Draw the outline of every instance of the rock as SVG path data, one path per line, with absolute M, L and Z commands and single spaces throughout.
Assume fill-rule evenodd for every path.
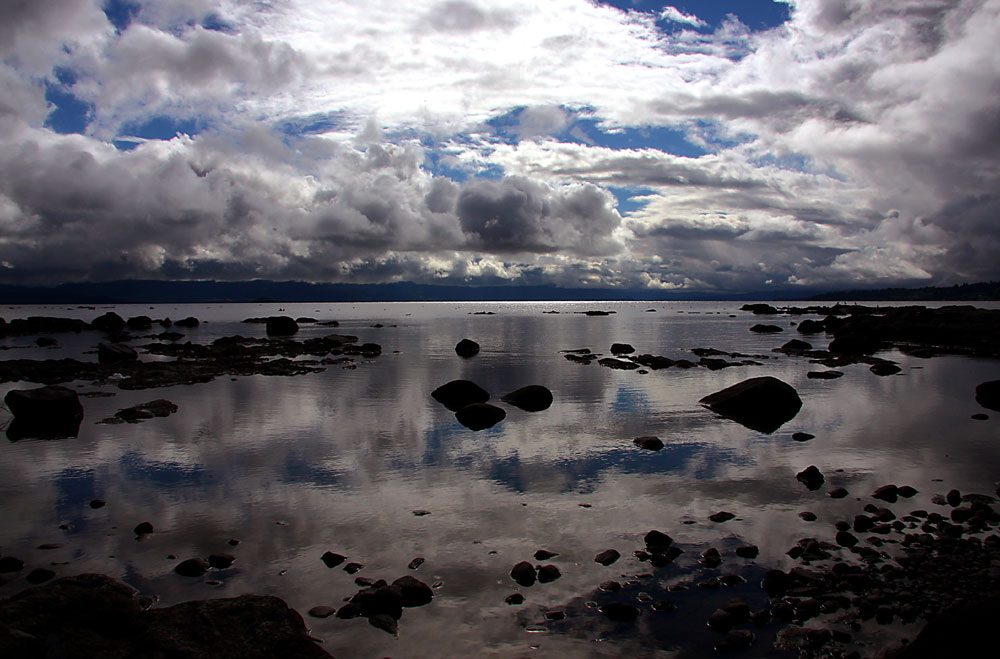
M 407 567 L 411 570 L 416 570 L 423 565 L 425 561 L 425 557 L 417 557 L 410 561 Z
M 802 442 L 812 440 L 816 436 L 809 433 L 801 432 L 797 432 L 792 435 L 792 439 L 795 441 Z
M 138 423 L 156 417 L 166 417 L 178 411 L 177 405 L 166 399 L 158 399 L 156 400 L 120 410 L 116 412 L 114 418 L 105 419 L 100 423 L 119 422 Z
M 849 494 L 848 490 L 842 487 L 838 487 L 830 491 L 828 494 L 831 498 L 838 499 L 845 498 Z
M 663 553 L 672 545 L 673 539 L 668 535 L 657 530 L 650 530 L 644 537 L 645 545 L 650 552 L 657 553 Z
M 879 376 L 887 376 L 899 373 L 902 369 L 895 364 L 887 362 L 880 362 L 871 366 L 869 370 L 873 373 Z
M 462 408 L 456 412 L 456 418 L 462 425 L 474 431 L 486 429 L 491 427 L 503 420 L 506 416 L 506 412 L 502 409 L 486 403 L 473 403 Z
M 899 492 L 899 488 L 893 484 L 888 484 L 878 488 L 872 493 L 871 497 L 891 503 L 896 503 Z
M 523 587 L 529 587 L 533 585 L 537 578 L 536 570 L 532 564 L 526 561 L 523 561 L 516 564 L 511 570 L 510 575 L 513 580 Z
M 18 593 L 0 604 L 0 655 L 7 659 L 36 659 L 42 657 L 142 657 L 152 659 L 211 657 L 215 659 L 262 659 L 274 657 L 293 659 L 329 659 L 329 655 L 310 639 L 301 617 L 278 598 L 247 595 L 235 598 L 188 602 L 165 608 L 144 610 L 132 588 L 103 575 L 85 574 L 56 580 Z
M 830 352 L 843 355 L 865 355 L 872 354 L 878 351 L 882 345 L 880 340 L 876 337 L 858 333 L 846 333 L 848 334 L 839 335 L 831 342 L 828 348 Z
M 453 380 L 435 389 L 431 394 L 433 398 L 450 410 L 455 412 L 469 405 L 477 403 L 484 403 L 490 398 L 490 394 L 473 382 L 466 380 Z
M 607 549 L 597 554 L 594 559 L 595 562 L 605 566 L 609 566 L 616 562 L 620 558 L 621 554 L 617 551 L 613 549 Z
M 399 589 L 389 586 L 384 580 L 379 580 L 370 587 L 360 590 L 351 598 L 350 602 L 358 606 L 363 616 L 370 618 L 377 615 L 386 615 L 396 620 L 401 619 L 403 606 L 403 598 Z
M 397 579 L 392 582 L 392 586 L 399 589 L 402 599 L 402 606 L 409 608 L 422 606 L 431 602 L 433 598 L 433 591 L 428 585 L 412 576 L 407 575 Z
M 788 574 L 776 569 L 771 569 L 766 572 L 761 583 L 761 587 L 767 594 L 773 598 L 783 596 L 787 590 L 791 582 Z
M 312 607 L 308 612 L 308 614 L 313 617 L 323 619 L 331 616 L 336 613 L 336 609 L 329 606 L 321 606 Z
M 609 619 L 616 622 L 630 622 L 635 620 L 639 615 L 639 610 L 633 605 L 621 602 L 616 602 L 612 601 L 606 603 L 599 607 L 599 611 Z
M 626 343 L 613 343 L 610 348 L 610 352 L 614 355 L 622 355 L 631 354 L 635 352 L 635 348 L 631 345 Z
M 540 583 L 548 583 L 558 579 L 561 577 L 561 573 L 557 566 L 549 564 L 549 565 L 540 566 L 537 571 L 537 578 Z
M 131 330 L 148 330 L 152 329 L 153 320 L 149 316 L 141 315 L 142 316 L 130 317 L 126 322 L 126 327 Z
M 199 558 L 191 558 L 183 561 L 174 567 L 174 571 L 181 576 L 190 577 L 197 577 L 206 573 L 210 566 L 203 560 Z
M 547 388 L 541 385 L 529 385 L 520 388 L 502 397 L 501 400 L 507 403 L 526 411 L 533 412 L 541 411 L 549 408 L 554 400 L 551 391 Z
M 321 559 L 327 567 L 331 569 L 340 565 L 346 561 L 347 557 L 327 550 L 321 557 Z
M 752 304 L 746 304 L 741 307 L 741 310 L 745 311 L 749 311 L 756 315 L 771 315 L 778 314 L 778 310 L 774 307 L 765 303 L 756 303 Z
M 658 437 L 652 436 L 642 436 L 634 439 L 633 443 L 640 448 L 653 451 L 660 451 L 664 446 L 663 442 Z
M 708 627 L 714 631 L 721 633 L 726 633 L 734 626 L 735 622 L 733 615 L 723 609 L 716 609 L 711 615 L 707 623 Z
M 605 367 L 617 370 L 634 370 L 640 368 L 640 364 L 633 361 L 613 358 L 604 358 L 598 360 L 598 364 Z
M 138 353 L 132 348 L 123 344 L 102 342 L 98 344 L 98 362 L 103 365 L 119 364 L 138 360 Z
M 977 414 L 972 414 L 970 418 L 974 420 L 981 421 L 985 421 L 989 419 L 989 416 L 985 414 L 981 413 L 975 413 Z
M 289 336 L 298 332 L 299 328 L 298 324 L 293 318 L 286 316 L 273 316 L 266 319 L 266 334 L 269 336 Z
M 898 496 L 905 498 L 910 498 L 916 495 L 918 492 L 916 489 L 909 485 L 905 485 L 897 488 L 897 492 Z
M 138 524 L 133 530 L 134 534 L 138 536 L 144 535 L 148 534 L 153 533 L 154 529 L 153 524 L 147 521 Z
M 623 589 L 619 582 L 612 580 L 607 580 L 602 582 L 598 587 L 601 590 L 605 592 L 619 592 Z
M 735 518 L 735 515 L 733 513 L 725 511 L 719 511 L 709 516 L 710 520 L 717 523 L 722 523 L 730 520 Z
M 56 339 L 49 337 L 37 337 L 35 340 L 35 344 L 39 347 L 50 347 L 58 345 L 58 341 Z
M 4 402 L 14 418 L 8 426 L 7 431 L 8 438 L 15 440 L 32 437 L 45 438 L 76 437 L 83 417 L 83 407 L 76 392 L 70 388 L 57 385 L 51 385 L 33 389 L 9 391 L 4 398 Z
M 196 328 L 200 325 L 200 321 L 197 318 L 189 316 L 173 323 L 175 325 L 179 327 L 190 328 Z
M 398 620 L 387 614 L 375 614 L 368 618 L 370 625 L 376 628 L 387 632 L 394 636 L 398 636 Z
M 956 489 L 952 489 L 947 493 L 946 497 L 946 501 L 950 506 L 955 507 L 959 506 L 962 500 L 961 492 Z
M 233 555 L 225 553 L 217 553 L 215 554 L 211 554 L 208 559 L 208 563 L 211 567 L 220 570 L 228 569 L 236 559 Z
M 106 501 L 99 499 L 93 499 L 89 504 L 90 508 L 94 509 L 98 509 L 103 507 L 106 505 Z
M 514 593 L 505 597 L 505 603 L 509 605 L 521 605 L 524 601 L 524 596 L 519 593 Z
M 1000 380 L 994 380 L 981 383 L 976 388 L 975 401 L 983 407 L 996 411 L 1000 411 Z
M 49 581 L 55 577 L 55 572 L 45 568 L 36 568 L 31 571 L 25 578 L 28 583 L 35 585 Z
M 796 475 L 797 480 L 801 482 L 810 490 L 817 490 L 822 486 L 825 481 L 824 477 L 817 467 L 815 465 L 811 465 Z
M 750 329 L 751 332 L 758 333 L 777 333 L 785 331 L 782 327 L 776 325 L 768 324 L 754 324 Z
M 811 350 L 813 346 L 809 343 L 798 339 L 792 339 L 784 344 L 778 350 L 785 353 L 799 353 Z
M 537 560 L 547 560 L 560 554 L 543 549 L 539 549 L 534 553 L 533 557 Z
M 721 415 L 736 421 L 751 429 L 770 434 L 786 422 L 794 418 L 801 408 L 801 400 L 793 387 L 774 377 L 764 376 L 749 379 L 709 395 L 701 399 L 700 403 Z
M 115 313 L 110 311 L 93 320 L 90 324 L 92 328 L 110 333 L 118 332 L 126 327 L 126 322 L 122 317 Z
M 759 548 L 755 545 L 745 545 L 747 546 L 736 547 L 735 552 L 739 557 L 749 559 L 755 559 L 759 554 Z
M 805 319 L 798 324 L 797 331 L 803 334 L 816 334 L 825 330 L 825 324 L 821 321 L 810 319 Z
M 17 558 L 10 556 L 0 557 L 0 573 L 10 573 L 17 572 L 23 569 L 24 565 L 23 561 Z
M 852 547 L 858 544 L 858 538 L 849 532 L 847 531 L 839 531 L 836 535 L 835 540 L 837 544 L 843 547 Z
M 816 521 L 818 518 L 816 514 L 812 512 L 808 511 L 804 511 L 799 513 L 799 517 L 805 521 L 810 522 Z
M 349 574 L 354 574 L 364 568 L 363 564 L 356 562 L 352 562 L 347 564 L 342 569 Z
M 836 379 L 841 377 L 845 374 L 839 371 L 831 370 L 826 371 L 811 371 L 806 374 L 809 379 Z
M 464 358 L 468 358 L 474 356 L 480 352 L 480 345 L 476 342 L 466 338 L 458 342 L 458 343 L 455 347 L 455 351 L 457 355 Z

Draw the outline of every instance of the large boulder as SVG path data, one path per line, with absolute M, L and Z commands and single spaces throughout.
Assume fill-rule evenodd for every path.
M 269 336 L 289 336 L 298 332 L 299 326 L 293 318 L 286 316 L 273 316 L 266 319 L 266 334 Z
M 545 410 L 549 408 L 554 400 L 551 391 L 547 388 L 541 385 L 528 385 L 509 393 L 501 398 L 501 400 L 523 410 L 532 412 Z
M 704 397 L 700 402 L 710 409 L 751 429 L 770 434 L 795 417 L 801 408 L 802 402 L 794 388 L 781 380 L 770 376 L 763 376 L 749 379 Z
M 105 331 L 111 333 L 120 331 L 125 328 L 126 322 L 122 317 L 115 313 L 110 311 L 91 321 L 91 327 L 95 329 Z
M 300 615 L 276 597 L 252 595 L 230 598 L 188 602 L 161 609 L 142 610 L 132 588 L 103 575 L 85 574 L 60 579 L 23 591 L 0 603 L 0 655 L 6 659 L 33 659 L 44 657 L 140 657 L 146 659 L 194 659 L 198 657 L 260 659 L 280 656 L 292 659 L 329 659 L 329 655 L 310 638 Z
M 985 408 L 1000 412 L 1000 380 L 984 382 L 976 386 L 975 401 Z
M 497 424 L 505 418 L 506 412 L 501 408 L 485 403 L 473 403 L 462 408 L 456 412 L 456 418 L 461 424 L 470 429 L 476 431 L 489 428 Z
M 471 404 L 478 403 L 484 403 L 490 398 L 490 394 L 473 382 L 466 380 L 453 380 L 439 387 L 432 392 L 431 396 L 450 410 L 457 411 Z
M 83 408 L 75 391 L 64 386 L 53 385 L 29 390 L 12 390 L 4 397 L 4 401 L 14 418 L 7 428 L 8 439 L 15 440 L 32 437 L 46 438 L 73 437 L 77 436 L 83 416 Z

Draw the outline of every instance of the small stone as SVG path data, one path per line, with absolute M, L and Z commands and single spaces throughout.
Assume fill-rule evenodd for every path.
M 547 560 L 560 554 L 554 552 L 544 549 L 539 549 L 534 553 L 533 557 L 537 560 Z
M 792 435 L 792 439 L 799 442 L 803 442 L 811 440 L 816 436 L 809 433 L 801 432 L 797 432 Z
M 897 490 L 897 494 L 901 497 L 906 498 L 911 498 L 917 494 L 918 490 L 909 485 L 900 486 Z
M 135 527 L 133 531 L 138 536 L 140 536 L 152 533 L 154 529 L 153 525 L 149 522 L 142 522 Z
M 519 593 L 514 593 L 505 597 L 505 603 L 509 605 L 521 605 L 524 601 L 524 596 Z
M 187 577 L 196 577 L 204 574 L 209 570 L 209 565 L 203 560 L 199 558 L 190 558 L 178 564 L 173 570 L 178 574 Z
M 209 556 L 208 562 L 211 567 L 221 570 L 226 569 L 231 566 L 235 559 L 233 555 L 225 553 L 217 553 Z
M 54 571 L 44 568 L 37 568 L 28 573 L 28 574 L 25 578 L 28 583 L 35 585 L 43 583 L 50 580 L 56 576 Z
M 892 483 L 878 488 L 872 493 L 871 497 L 891 503 L 896 503 L 898 496 L 898 487 Z
M 674 540 L 668 535 L 657 530 L 650 530 L 644 537 L 645 544 L 648 550 L 655 553 L 658 552 L 662 553 L 670 547 Z
M 406 575 L 397 579 L 392 582 L 392 586 L 398 589 L 402 597 L 403 606 L 409 608 L 422 606 L 432 601 L 433 597 L 433 590 L 423 582 L 410 575 Z
M 510 575 L 513 580 L 523 587 L 529 587 L 534 584 L 537 578 L 537 574 L 534 566 L 525 560 L 516 564 L 511 570 Z
M 321 557 L 321 559 L 328 568 L 333 568 L 338 566 L 346 561 L 347 557 L 327 550 Z
M 734 626 L 735 622 L 734 618 L 732 614 L 722 609 L 716 609 L 711 615 L 707 623 L 708 627 L 714 631 L 721 633 L 726 633 Z
M 818 518 L 816 514 L 812 512 L 808 511 L 804 511 L 799 513 L 799 517 L 805 521 L 810 522 L 816 521 Z
M 565 619 L 565 613 L 562 611 L 550 611 L 545 614 L 546 619 L 556 621 Z
M 664 613 L 671 613 L 677 611 L 677 606 L 673 603 L 668 600 L 664 599 L 658 601 L 653 604 L 652 609 L 657 612 Z
M 413 570 L 417 570 L 421 566 L 422 566 L 425 561 L 424 557 L 415 557 L 408 565 L 408 569 Z
M 455 351 L 457 355 L 464 358 L 468 358 L 474 356 L 480 352 L 480 345 L 476 342 L 466 338 L 460 341 L 455 347 Z
M 336 609 L 330 606 L 320 605 L 311 608 L 308 612 L 309 615 L 316 618 L 326 618 L 336 614 Z
M 349 574 L 354 574 L 364 568 L 364 565 L 356 562 L 351 562 L 344 566 L 343 570 Z
M 621 591 L 622 587 L 620 583 L 616 581 L 612 580 L 606 580 L 599 585 L 599 589 L 606 592 L 617 592 Z
M 420 517 L 430 515 L 431 513 L 430 511 L 422 509 L 412 510 L 412 515 Z
M 370 625 L 387 632 L 394 636 L 398 636 L 398 623 L 396 619 L 390 615 L 381 613 L 370 616 L 368 619 Z
M 663 442 L 658 437 L 652 436 L 642 436 L 634 439 L 633 443 L 640 448 L 652 451 L 660 451 L 664 446 Z
M 977 413 L 972 415 L 971 414 L 971 419 L 979 421 L 984 421 L 989 420 L 989 416 L 986 414 L 981 413 Z
M 955 507 L 959 506 L 962 501 L 961 492 L 956 489 L 952 489 L 946 495 L 945 499 L 950 506 Z
M 556 580 L 561 577 L 561 573 L 557 566 L 549 564 L 539 567 L 537 571 L 537 578 L 540 583 L 548 583 Z
M 228 545 L 232 546 L 236 546 L 240 544 L 240 540 L 233 538 L 232 538 L 227 541 Z
M 107 504 L 104 500 L 98 499 L 93 499 L 88 505 L 93 509 L 98 509 L 103 507 Z
M 745 545 L 747 546 L 736 547 L 735 552 L 739 557 L 749 559 L 755 559 L 759 554 L 759 548 L 755 545 Z
M 801 482 L 810 490 L 818 490 L 823 484 L 825 480 L 823 475 L 815 465 L 811 465 L 796 475 L 797 480 Z
M 730 520 L 735 518 L 735 515 L 733 513 L 725 511 L 719 511 L 709 516 L 708 520 L 718 523 L 722 523 Z
M 858 542 L 857 537 L 847 531 L 841 531 L 836 534 L 835 539 L 838 545 L 845 547 L 854 547 Z
M 832 490 L 828 493 L 829 497 L 837 499 L 844 498 L 850 493 L 844 487 L 840 487 Z
M 635 620 L 639 615 L 639 609 L 633 605 L 621 602 L 608 602 L 600 607 L 599 611 L 609 619 L 618 622 L 630 622 Z
M 613 549 L 609 549 L 601 552 L 594 558 L 594 561 L 605 566 L 609 566 L 616 562 L 620 558 L 621 554 L 617 551 Z

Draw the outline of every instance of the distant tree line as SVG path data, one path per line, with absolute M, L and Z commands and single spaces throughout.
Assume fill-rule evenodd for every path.
M 867 290 L 854 290 L 826 293 L 812 297 L 811 300 L 820 301 L 833 301 L 837 300 L 852 301 L 957 301 L 1000 301 L 1000 282 L 981 282 L 977 283 L 956 285 L 949 287 L 890 288 Z

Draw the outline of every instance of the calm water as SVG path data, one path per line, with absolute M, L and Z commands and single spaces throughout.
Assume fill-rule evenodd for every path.
M 442 303 L 156 306 L 7 308 L 2 316 L 53 315 L 90 320 L 111 308 L 123 316 L 200 317 L 203 326 L 183 332 L 195 343 L 229 335 L 264 336 L 264 326 L 239 323 L 244 317 L 283 314 L 341 321 L 340 328 L 304 326 L 297 339 L 339 332 L 383 345 L 381 357 L 303 377 L 221 377 L 211 383 L 130 392 L 78 382 L 80 392 L 113 392 L 115 396 L 84 398 L 85 418 L 78 438 L 0 444 L 0 553 L 27 561 L 22 576 L 8 575 L 0 597 L 20 591 L 29 568 L 54 564 L 56 573 L 105 572 L 159 598 L 159 605 L 252 592 L 278 595 L 301 613 L 320 603 L 336 607 L 357 590 L 355 575 L 392 580 L 407 573 L 437 586 L 432 604 L 404 612 L 397 639 L 361 620 L 305 619 L 313 634 L 336 657 L 708 655 L 720 637 L 703 626 L 712 610 L 733 597 L 743 597 L 756 610 L 767 602 L 757 585 L 763 569 L 795 565 L 784 552 L 803 536 L 832 540 L 835 520 L 852 518 L 875 487 L 891 482 L 915 486 L 920 494 L 893 510 L 934 509 L 929 497 L 953 487 L 992 494 L 1000 474 L 998 418 L 973 422 L 975 384 L 1000 377 L 1000 362 L 957 357 L 923 360 L 888 352 L 904 369 L 899 376 L 875 377 L 865 365 L 849 366 L 840 380 L 808 380 L 806 372 L 823 368 L 770 351 L 798 333 L 762 336 L 747 331 L 758 319 L 729 303 L 590 303 Z M 757 375 L 773 375 L 796 387 L 804 403 L 799 415 L 771 435 L 754 432 L 698 406 L 700 397 Z M 471 432 L 429 396 L 434 388 L 457 377 L 473 380 L 498 397 L 525 384 L 542 384 L 553 390 L 553 406 L 532 414 L 502 404 L 509 416 L 493 429 Z M 695 360 L 689 349 L 707 347 L 766 356 L 759 365 L 717 371 L 668 369 L 643 374 L 571 363 L 559 351 L 587 347 L 607 355 L 611 342 L 629 342 L 640 352 Z M 667 597 L 666 588 L 722 574 L 742 574 L 750 583 L 716 590 L 697 588 L 668 594 L 680 610 L 656 615 L 646 603 L 636 624 L 612 624 L 584 602 Z M 75 356 L 94 360 L 98 333 L 57 336 L 59 348 L 35 349 L 32 337 L 6 340 L 3 359 Z M 670 533 L 686 552 L 675 564 L 658 570 L 630 556 L 653 528 Z M 541 547 L 560 554 L 549 561 L 563 572 L 557 581 L 520 589 L 507 573 Z M 134 425 L 96 425 L 118 409 L 164 397 L 179 405 L 179 413 Z M 238 558 L 232 568 L 196 580 L 171 572 L 181 559 L 228 551 Z M 325 567 L 319 557 L 330 549 L 366 566 L 356 575 Z M 795 480 L 795 473 L 814 463 L 826 476 L 826 487 L 812 493 Z M 778 625 L 759 630 L 753 656 L 784 656 L 769 648 Z M 709 571 L 696 561 L 710 545 L 723 551 L 722 567 Z M 658 435 L 667 446 L 660 452 L 642 451 L 631 443 L 639 435 Z M 467 336 L 483 346 L 478 357 L 457 358 L 453 346 Z M 605 579 L 630 580 L 639 582 L 614 595 L 596 590 Z M 762 554 L 753 562 L 734 556 L 732 549 L 747 542 L 759 545 Z M 593 562 L 594 554 L 612 547 L 624 556 L 609 568 Z M 138 541 L 130 530 L 140 521 L 152 521 L 157 532 Z M 720 525 L 706 519 L 719 509 L 734 512 L 738 518 Z M 904 629 L 867 634 L 863 641 L 881 644 Z M 518 590 L 527 597 L 523 606 L 507 606 L 503 598 Z M 617 311 L 606 318 L 580 315 L 587 308 Z M 834 501 L 825 492 L 844 486 L 852 496 Z M 814 510 L 821 520 L 807 524 L 796 513 Z M 799 430 L 817 436 L 804 444 L 790 439 Z M 406 567 L 418 555 L 427 560 L 415 573 Z M 567 614 L 562 622 L 545 621 L 552 609 Z M 95 511 L 87 504 L 97 497 L 109 502 Z M 0 395 L 27 384 L 0 385 Z M 37 550 L 42 543 L 60 543 L 59 549 Z

